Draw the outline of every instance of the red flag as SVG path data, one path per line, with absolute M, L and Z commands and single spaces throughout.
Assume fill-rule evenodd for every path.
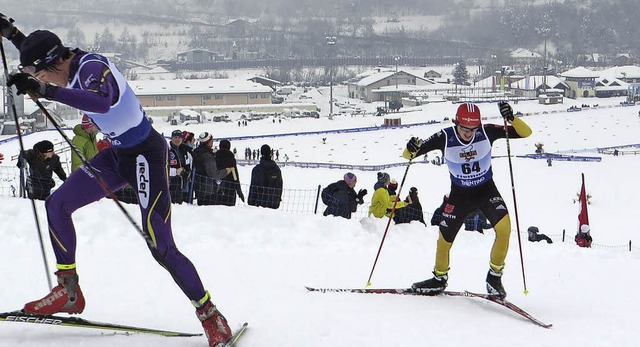
M 580 229 L 581 225 L 589 225 L 588 213 L 587 206 L 587 199 L 586 194 L 584 174 L 582 174 L 582 185 L 579 198 L 580 206 L 580 208 L 578 218 L 578 232 L 580 232 Z

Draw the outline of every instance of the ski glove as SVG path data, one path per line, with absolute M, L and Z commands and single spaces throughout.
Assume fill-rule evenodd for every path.
M 503 101 L 498 104 L 501 116 L 506 120 L 510 122 L 514 121 L 514 116 L 512 108 L 509 104 L 509 103 Z
M 13 18 L 9 18 L 3 14 L 1 12 L 0 15 L 0 34 L 4 37 L 10 40 L 14 36 L 17 31 L 17 29 L 13 24 L 14 21 Z
M 359 204 L 363 204 L 364 202 L 363 198 L 368 194 L 367 189 L 360 189 L 356 197 L 356 202 Z
M 58 87 L 47 83 L 44 83 L 29 74 L 25 73 L 17 73 L 10 75 L 7 84 L 10 87 L 15 85 L 18 95 L 32 93 L 39 97 L 44 97 L 52 100 Z
M 415 158 L 416 157 L 422 143 L 420 139 L 416 137 L 412 137 L 408 142 L 405 150 L 403 153 L 403 157 L 409 160 L 411 160 Z

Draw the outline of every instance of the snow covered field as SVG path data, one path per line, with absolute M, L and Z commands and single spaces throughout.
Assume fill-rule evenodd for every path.
M 640 183 L 635 172 L 640 166 L 640 157 L 634 155 L 610 156 L 581 151 L 580 155 L 602 156 L 602 162 L 554 162 L 551 168 L 542 160 L 512 158 L 528 294 L 524 295 L 508 163 L 506 157 L 493 159 L 495 180 L 510 209 L 514 229 L 504 282 L 510 300 L 543 321 L 555 324 L 551 330 L 541 329 L 498 305 L 470 298 L 308 293 L 303 287 L 365 287 L 387 220 L 326 218 L 319 215 L 291 215 L 278 211 L 241 205 L 233 207 L 203 207 L 179 205 L 173 207 L 174 236 L 180 249 L 195 263 L 216 304 L 234 327 L 247 320 L 251 326 L 238 346 L 498 346 L 635 346 L 640 336 L 634 320 L 640 304 L 635 288 L 640 256 L 637 248 L 626 252 L 629 240 L 637 240 L 636 208 L 640 203 Z M 83 318 L 156 328 L 200 332 L 201 328 L 187 299 L 149 254 L 144 243 L 112 202 L 104 199 L 74 214 L 78 235 L 78 273 L 88 303 Z M 542 142 L 547 152 L 589 149 L 638 143 L 639 107 L 612 107 L 623 99 L 580 99 L 549 107 L 532 102 L 521 102 L 513 108 L 524 113 L 540 113 L 524 117 L 535 133 L 528 139 L 510 141 L 512 155 L 533 153 L 535 143 Z M 289 155 L 291 161 L 329 162 L 368 165 L 401 162 L 400 154 L 409 136 L 427 137 L 449 123 L 357 133 L 327 135 L 326 145 L 318 135 L 282 137 L 231 142 L 240 154 L 245 147 L 257 148 L 265 142 Z M 5 281 L 0 296 L 0 311 L 19 309 L 26 302 L 41 297 L 48 291 L 29 200 L 0 197 L 0 252 L 5 259 L 0 266 Z M 372 279 L 373 287 L 406 287 L 429 276 L 433 265 L 437 228 L 416 223 L 391 226 Z M 9 323 L 0 323 L 0 346 L 206 346 L 205 337 L 183 338 L 117 334 L 88 330 Z M 215 138 L 382 125 L 382 118 L 341 116 L 334 119 L 288 119 L 278 124 L 269 119 L 238 127 L 236 123 L 191 125 L 180 130 L 211 131 Z M 450 290 L 483 291 L 493 231 L 482 234 L 461 231 L 451 252 Z M 447 168 L 417 163 L 410 168 L 402 197 L 415 185 L 426 213 L 436 208 L 449 187 Z M 579 249 L 572 240 L 577 226 L 578 205 L 572 202 L 580 188 L 580 174 L 585 173 L 587 192 L 593 196 L 589 211 L 594 245 L 592 249 Z M 339 180 L 344 170 L 283 168 L 285 189 L 311 188 Z M 444 103 L 425 105 L 421 111 L 400 114 L 403 125 L 452 117 L 457 105 Z M 527 242 L 524 232 L 532 224 L 554 239 L 553 244 Z M 376 172 L 356 172 L 359 188 L 367 188 L 371 197 Z M 574 103 L 600 104 L 600 108 L 571 113 L 540 114 L 544 111 L 563 111 Z M 496 104 L 480 104 L 481 111 L 493 122 L 500 123 Z M 45 137 L 57 143 L 61 136 L 46 132 L 25 137 L 26 147 Z M 0 146 L 7 159 L 18 151 L 16 140 Z M 496 141 L 493 156 L 506 155 L 506 141 Z M 43 202 L 36 202 L 42 229 L 46 230 Z M 388 169 L 390 176 L 400 180 L 405 168 Z M 46 237 L 46 252 L 53 272 L 54 257 Z M 247 184 L 252 166 L 238 168 Z M 157 121 L 157 128 L 167 134 L 175 128 Z M 134 206 L 125 206 L 135 219 L 139 214 Z M 562 229 L 566 229 L 569 241 L 561 243 Z

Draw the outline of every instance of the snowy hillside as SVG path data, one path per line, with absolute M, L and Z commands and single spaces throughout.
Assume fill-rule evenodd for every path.
M 633 318 L 640 307 L 634 275 L 640 265 L 639 249 L 626 250 L 629 240 L 638 241 L 633 221 L 639 201 L 640 183 L 633 173 L 640 163 L 637 155 L 608 156 L 592 151 L 578 154 L 603 157 L 600 162 L 554 162 L 551 168 L 542 160 L 512 158 L 521 231 L 534 224 L 555 240 L 553 244 L 527 242 L 523 233 L 522 247 L 528 293 L 525 297 L 507 157 L 493 160 L 495 180 L 511 211 L 513 230 L 504 283 L 510 300 L 554 327 L 547 331 L 496 305 L 470 298 L 308 293 L 303 286 L 364 288 L 386 225 L 386 220 L 329 218 L 318 215 L 296 215 L 243 205 L 224 207 L 175 205 L 172 214 L 176 244 L 196 265 L 216 304 L 234 327 L 247 320 L 251 327 L 238 346 L 500 346 L 634 346 L 640 335 Z M 151 257 L 143 241 L 112 202 L 105 199 L 78 211 L 74 216 L 78 233 L 78 272 L 87 303 L 83 318 L 156 328 L 194 332 L 201 330 L 190 304 L 168 275 Z M 600 104 L 600 108 L 572 113 L 561 112 L 572 104 L 544 106 L 529 101 L 514 106 L 535 131 L 531 138 L 511 141 L 512 155 L 532 154 L 536 142 L 543 142 L 548 152 L 579 150 L 638 143 L 639 107 L 614 107 L 621 99 L 576 101 Z M 410 136 L 428 137 L 446 124 L 329 135 L 325 145 L 318 135 L 281 137 L 231 142 L 238 150 L 267 143 L 289 154 L 292 161 L 329 162 L 371 165 L 404 161 L 398 156 Z M 5 281 L 0 297 L 0 311 L 14 310 L 48 292 L 29 200 L 0 197 L 0 250 L 5 260 L 0 265 Z M 391 226 L 372 279 L 373 287 L 406 287 L 429 276 L 433 266 L 437 228 L 416 223 Z M 0 324 L 0 346 L 206 346 L 205 337 L 181 338 L 118 334 L 61 327 L 49 327 L 5 322 Z M 493 233 L 460 232 L 451 253 L 450 290 L 483 291 Z M 235 123 L 191 125 L 180 130 L 212 131 L 216 138 L 381 125 L 382 118 L 342 116 L 332 120 L 287 120 L 281 124 L 267 119 L 240 128 Z M 425 212 L 432 212 L 449 188 L 447 168 L 417 163 L 410 167 L 402 196 L 410 186 L 417 186 Z M 594 197 L 589 212 L 595 248 L 579 249 L 571 240 L 576 230 L 578 207 L 572 200 L 580 189 L 580 173 L 586 175 L 587 191 Z M 310 188 L 337 181 L 345 170 L 287 168 L 282 169 L 286 189 Z M 424 106 L 421 111 L 401 114 L 403 125 L 452 116 L 456 105 L 442 103 Z M 358 187 L 372 189 L 376 171 L 356 171 Z M 480 104 L 481 111 L 497 124 L 497 105 Z M 25 137 L 27 147 L 44 137 L 51 139 L 57 135 L 47 132 Z M 506 143 L 500 139 L 494 146 L 493 156 L 506 156 Z M 16 140 L 0 147 L 6 158 L 17 151 Z M 46 218 L 42 201 L 35 204 L 44 231 Z M 386 170 L 400 181 L 404 166 Z M 46 250 L 52 274 L 54 258 L 46 237 Z M 240 177 L 248 180 L 252 166 L 240 167 Z M 175 128 L 158 121 L 157 128 L 167 134 Z M 136 207 L 125 206 L 134 219 L 140 217 Z M 561 243 L 562 229 L 566 229 L 569 240 Z

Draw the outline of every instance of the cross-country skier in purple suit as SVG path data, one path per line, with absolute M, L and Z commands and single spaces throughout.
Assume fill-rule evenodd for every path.
M 211 347 L 217 346 L 229 340 L 231 332 L 225 318 L 211 301 L 192 262 L 177 249 L 172 236 L 171 221 L 171 209 L 167 171 L 167 142 L 151 125 L 138 100 L 122 75 L 105 56 L 63 46 L 60 39 L 54 33 L 44 30 L 38 30 L 26 36 L 13 25 L 13 20 L 0 13 L 0 33 L 20 50 L 20 72 L 9 76 L 8 85 L 15 86 L 19 94 L 29 94 L 66 104 L 85 112 L 105 136 L 114 144 L 99 153 L 88 162 L 101 177 L 111 192 L 116 191 L 128 184 L 136 190 L 143 221 L 143 231 L 153 256 L 170 274 L 195 307 L 197 316 L 201 321 Z M 30 313 L 48 315 L 60 312 L 81 313 L 85 306 L 85 300 L 78 284 L 76 269 L 76 234 L 71 213 L 84 206 L 99 200 L 107 195 L 90 169 L 82 165 L 45 201 L 51 241 L 56 256 L 58 285 L 45 298 L 25 304 L 23 311 Z

